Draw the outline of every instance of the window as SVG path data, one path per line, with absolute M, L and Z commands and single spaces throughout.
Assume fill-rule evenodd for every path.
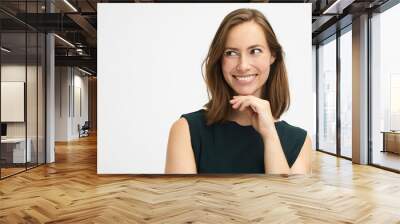
M 346 32 L 340 36 L 340 145 L 340 149 L 341 155 L 350 158 L 352 157 L 352 40 L 351 25 L 348 32 Z
M 319 119 L 318 126 L 318 148 L 321 150 L 332 153 L 336 153 L 336 40 L 334 35 L 329 42 L 329 40 L 324 44 L 320 45 L 318 49 L 318 63 L 319 67 L 318 72 L 318 115 Z
M 400 64 L 398 60 L 400 56 L 400 42 L 399 44 L 400 34 L 397 29 L 400 18 L 400 4 L 399 4 L 379 14 L 375 14 L 371 19 L 372 39 L 371 57 L 372 61 L 371 82 L 371 118 L 372 156 L 371 154 L 373 164 L 397 170 L 400 170 L 400 131 L 400 99 Z

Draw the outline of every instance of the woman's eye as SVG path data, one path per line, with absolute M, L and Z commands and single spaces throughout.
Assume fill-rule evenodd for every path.
M 224 55 L 229 56 L 236 56 L 239 54 L 237 52 L 233 51 L 226 51 L 224 54 Z
M 251 54 L 258 54 L 262 52 L 261 49 L 255 48 L 256 49 L 251 49 Z

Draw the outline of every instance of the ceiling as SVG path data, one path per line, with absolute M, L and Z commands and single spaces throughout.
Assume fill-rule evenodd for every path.
M 8 44 L 8 48 L 13 47 L 16 55 L 20 51 L 24 53 L 25 48 L 17 46 L 25 46 L 25 38 L 23 38 L 26 29 L 30 32 L 36 31 L 43 32 L 55 32 L 59 37 L 55 38 L 56 65 L 80 66 L 96 74 L 97 40 L 97 3 L 134 3 L 153 2 L 160 3 L 183 2 L 246 2 L 295 3 L 312 3 L 312 27 L 313 43 L 320 41 L 335 32 L 338 20 L 345 21 L 339 26 L 345 26 L 351 23 L 351 17 L 361 13 L 378 7 L 389 0 L 340 0 L 336 3 L 337 0 L 295 0 L 243 1 L 239 0 L 233 1 L 173 1 L 161 0 L 157 1 L 125 0 L 47 0 L 47 8 L 46 5 L 46 0 L 1 0 L 0 5 L 0 22 L 2 33 L 2 42 L 4 47 L 5 40 Z M 30 36 L 27 52 L 33 52 L 37 45 L 35 41 L 29 42 L 33 35 Z

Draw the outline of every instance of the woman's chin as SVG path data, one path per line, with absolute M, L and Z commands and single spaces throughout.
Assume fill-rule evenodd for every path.
M 241 90 L 243 91 L 235 91 L 236 93 L 236 95 L 245 96 L 251 95 L 255 95 L 255 91 L 246 90 L 248 91 L 244 90 L 245 91 Z

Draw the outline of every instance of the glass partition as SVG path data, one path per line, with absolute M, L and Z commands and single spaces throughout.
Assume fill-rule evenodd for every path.
M 324 43 L 320 44 L 318 50 L 318 113 L 319 120 L 318 125 L 318 144 L 319 150 L 325 151 L 331 153 L 336 154 L 336 38 L 334 35 Z
M 26 162 L 31 162 L 31 151 L 26 146 L 26 101 L 26 78 L 27 72 L 26 59 L 27 54 L 26 41 L 26 32 L 20 32 L 18 33 L 1 33 L 1 45 L 2 49 L 1 64 L 1 112 L 2 136 L 1 143 L 1 172 L 2 178 L 26 170 Z
M 38 114 L 38 101 L 37 103 L 38 93 L 37 83 L 38 77 L 38 50 L 37 48 L 38 36 L 36 32 L 28 32 L 27 35 L 27 83 L 27 97 L 26 101 L 27 107 L 26 106 L 27 114 L 27 150 L 30 151 L 30 159 L 28 160 L 27 167 L 29 168 L 33 167 L 37 165 L 37 158 L 38 156 L 37 151 L 38 147 L 37 140 L 38 124 L 37 126 L 38 118 L 37 120 Z
M 37 166 L 37 165 L 45 163 L 45 69 L 45 62 L 46 58 L 45 45 L 46 44 L 45 35 L 35 28 L 13 17 L 13 13 L 7 15 L 0 11 L 0 42 L 1 50 L 0 59 L 1 103 L 0 107 L 1 129 L 2 134 L 0 148 L 0 177 L 1 179 Z M 41 13 L 45 12 L 45 1 L 1 1 L 0 6 L 9 9 L 14 9 L 16 17 L 23 16 L 25 12 L 32 13 Z
M 37 87 L 38 93 L 37 99 L 38 103 L 37 108 L 37 126 L 38 130 L 37 137 L 37 144 L 38 150 L 37 161 L 39 165 L 45 163 L 45 157 L 46 159 L 45 150 L 45 95 L 46 91 L 45 90 L 46 85 L 45 82 L 46 81 L 45 76 L 45 69 L 46 61 L 45 63 L 46 57 L 45 46 L 46 42 L 44 33 L 38 33 L 38 63 L 37 67 L 38 71 L 37 82 Z

